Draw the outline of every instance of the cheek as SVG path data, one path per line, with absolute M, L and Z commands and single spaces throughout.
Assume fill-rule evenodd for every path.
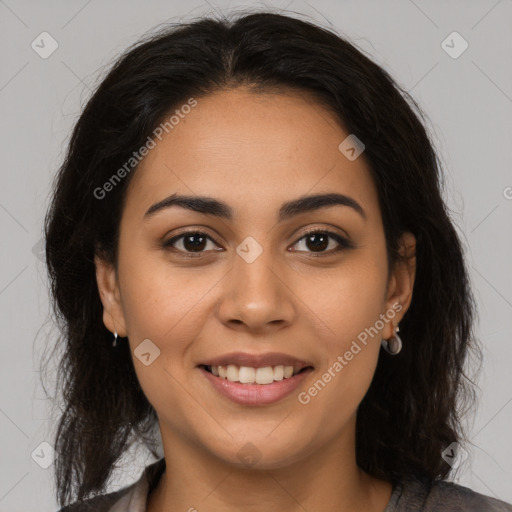
M 329 276 L 323 293 L 316 292 L 314 297 L 310 297 L 312 306 L 322 322 L 330 328 L 321 330 L 323 334 L 319 340 L 323 344 L 325 356 L 323 367 L 314 389 L 306 390 L 310 396 L 318 396 L 317 406 L 324 410 L 337 411 L 342 417 L 355 409 L 364 396 L 372 380 L 380 351 L 380 332 L 382 328 L 381 314 L 385 295 L 387 271 L 387 261 L 374 257 L 360 257 L 339 268 Z M 338 409 L 341 405 L 347 408 L 343 411 Z
M 165 396 L 172 401 L 184 393 L 180 385 L 193 361 L 192 349 L 201 332 L 208 313 L 213 307 L 211 303 L 212 288 L 220 277 L 204 272 L 199 276 L 200 269 L 172 267 L 162 256 L 158 260 L 147 253 L 138 255 L 134 252 L 119 265 L 123 302 L 123 310 L 135 369 L 139 382 L 151 403 L 157 402 L 160 396 Z M 150 352 L 150 364 L 146 366 L 143 359 L 138 359 L 139 354 Z
M 174 331 L 178 332 L 190 323 L 189 315 L 211 288 L 215 281 L 209 278 L 199 279 L 194 274 L 194 269 L 178 268 L 173 267 L 161 257 L 159 259 L 148 257 L 148 253 L 142 254 L 131 253 L 119 266 L 123 310 L 129 336 L 135 339 L 153 338 L 162 342 Z
M 377 260 L 369 258 L 356 258 L 323 279 L 325 285 L 317 288 L 314 296 L 310 297 L 312 307 L 331 329 L 336 345 L 344 346 L 366 329 L 374 326 L 382 311 L 386 289 L 386 262 L 381 263 Z
M 379 304 L 371 294 L 360 298 L 376 301 L 371 307 L 368 302 L 353 300 L 347 303 L 345 310 L 339 308 L 330 315 L 330 328 L 336 334 L 323 337 L 323 344 L 325 357 L 321 368 L 310 387 L 304 389 L 299 401 L 309 408 L 310 414 L 322 419 L 321 421 L 327 428 L 325 435 L 335 435 L 339 426 L 345 424 L 356 411 L 371 384 L 380 352 L 380 333 L 374 329 L 380 314 Z
M 123 309 L 135 372 L 145 395 L 156 410 L 162 411 L 167 407 L 177 407 L 183 395 L 182 381 L 185 368 L 190 364 L 189 349 L 200 332 L 202 321 L 199 316 L 203 310 L 201 299 L 211 288 L 212 284 L 209 279 L 191 279 L 187 274 L 186 269 L 172 269 L 168 262 L 156 261 L 146 254 L 138 254 L 134 252 L 119 262 L 119 272 Z M 143 357 L 144 353 L 150 354 L 145 363 Z

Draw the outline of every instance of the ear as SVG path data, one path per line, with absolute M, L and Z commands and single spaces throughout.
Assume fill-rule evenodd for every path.
M 399 253 L 407 259 L 404 261 L 397 261 L 390 277 L 388 288 L 386 304 L 386 310 L 395 309 L 396 314 L 392 322 L 387 322 L 383 331 L 383 337 L 386 339 L 390 338 L 395 332 L 393 325 L 396 326 L 404 316 L 411 303 L 416 271 L 416 238 L 411 232 L 404 232 L 401 237 L 399 243 Z M 401 304 L 401 309 L 398 310 L 396 303 Z
M 103 306 L 103 320 L 105 327 L 113 333 L 117 332 L 119 336 L 123 337 L 127 336 L 125 320 L 121 302 L 116 270 L 113 265 L 109 263 L 97 254 L 95 256 L 96 278 L 99 293 Z

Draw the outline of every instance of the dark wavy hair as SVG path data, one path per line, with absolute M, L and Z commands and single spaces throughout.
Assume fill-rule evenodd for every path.
M 156 413 L 144 394 L 136 377 L 128 343 L 112 348 L 112 335 L 103 324 L 101 303 L 95 277 L 94 255 L 99 254 L 116 265 L 118 232 L 127 187 L 136 167 L 110 191 L 107 199 L 99 200 L 94 193 L 142 146 L 162 120 L 190 97 L 200 98 L 218 91 L 244 86 L 253 92 L 305 91 L 335 114 L 341 126 L 365 143 L 364 157 L 377 189 L 385 234 L 389 269 L 399 260 L 398 239 L 405 230 L 415 234 L 417 267 L 412 302 L 400 325 L 404 348 L 399 356 L 380 355 L 374 378 L 357 411 L 356 450 L 358 465 L 372 476 L 395 481 L 406 476 L 433 479 L 446 478 L 452 470 L 440 454 L 452 442 L 465 440 L 463 417 L 475 402 L 475 387 L 466 370 L 469 353 L 482 357 L 472 331 L 476 310 L 460 239 L 442 197 L 444 183 L 439 159 L 425 127 L 426 116 L 411 96 L 382 69 L 353 44 L 327 28 L 282 13 L 246 11 L 234 17 L 204 17 L 185 23 L 165 24 L 128 49 L 113 65 L 86 104 L 72 132 L 67 154 L 54 182 L 52 200 L 45 219 L 46 259 L 50 281 L 53 315 L 62 335 L 55 345 L 63 348 L 57 374 L 64 404 L 55 434 L 57 498 L 61 505 L 103 492 L 118 460 L 133 443 L 143 439 L 156 457 L 150 434 L 157 423 Z

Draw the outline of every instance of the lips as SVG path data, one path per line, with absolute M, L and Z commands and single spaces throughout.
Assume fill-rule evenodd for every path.
M 269 366 L 273 367 L 281 365 L 286 366 L 293 366 L 296 372 L 308 367 L 314 367 L 311 363 L 283 353 L 276 352 L 261 354 L 254 354 L 239 352 L 234 352 L 203 361 L 197 366 L 207 366 L 205 367 L 234 365 L 240 367 L 245 367 L 260 368 Z
M 264 406 L 279 402 L 289 396 L 300 387 L 313 371 L 311 366 L 305 368 L 297 374 L 288 378 L 284 378 L 263 384 L 257 383 L 249 383 L 233 382 L 228 379 L 217 376 L 207 371 L 205 366 L 199 365 L 198 367 L 201 373 L 214 391 L 235 403 L 246 406 Z M 294 367 L 289 366 L 290 369 Z

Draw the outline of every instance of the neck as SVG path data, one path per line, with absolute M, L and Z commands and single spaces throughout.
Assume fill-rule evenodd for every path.
M 285 512 L 300 512 L 316 510 L 346 512 L 364 510 L 368 512 L 383 512 L 391 496 L 392 488 L 390 483 L 373 478 L 357 466 L 355 456 L 355 423 L 352 429 L 352 435 L 338 440 L 285 466 L 268 469 L 259 469 L 257 464 L 250 468 L 242 468 L 198 450 L 197 446 L 175 439 L 168 443 L 164 442 L 164 452 L 166 456 L 166 469 L 157 486 L 148 499 L 147 512 L 166 512 L 204 510 L 211 512 L 227 512 L 243 510 L 249 512 L 265 512 L 270 509 Z M 166 450 L 166 445 L 173 448 Z

